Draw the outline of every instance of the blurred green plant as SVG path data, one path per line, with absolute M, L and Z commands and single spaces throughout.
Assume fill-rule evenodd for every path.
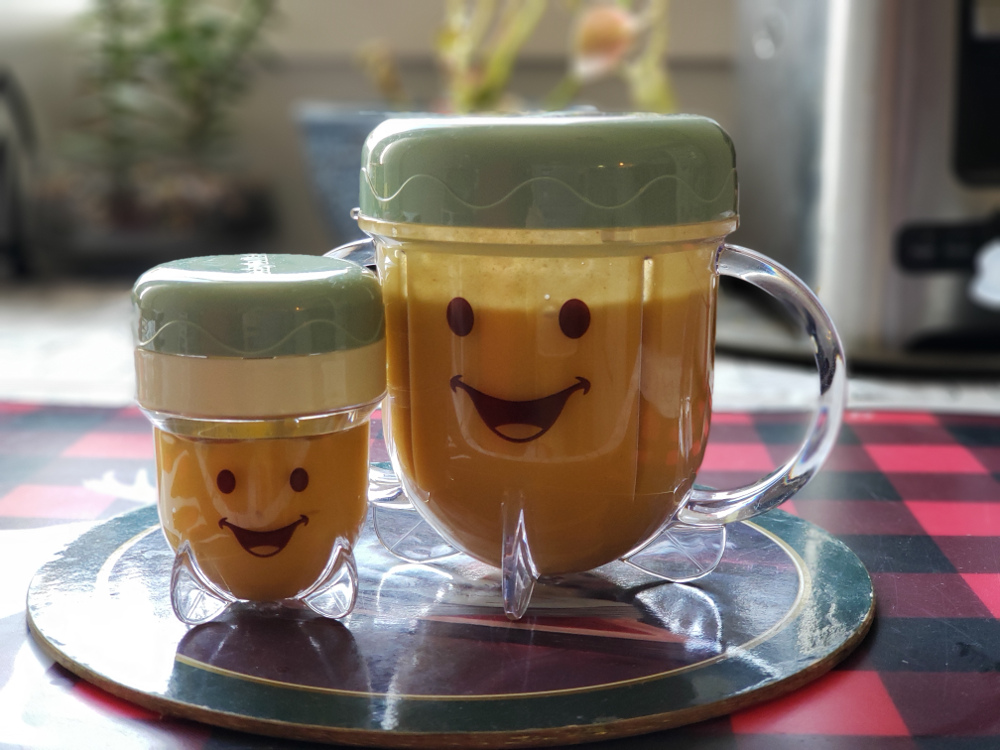
M 177 172 L 210 174 L 228 159 L 233 133 L 232 120 L 235 106 L 252 85 L 253 75 L 263 56 L 264 31 L 276 16 L 276 0 L 96 0 L 81 22 L 82 80 L 81 120 L 68 141 L 70 160 L 91 171 L 86 183 L 100 196 L 88 213 L 101 213 L 109 224 L 128 225 L 148 220 L 148 204 L 157 198 L 142 193 L 164 193 L 163 179 L 177 183 Z M 217 178 L 206 176 L 201 181 L 223 191 Z
M 667 44 L 667 13 L 669 0 L 563 0 L 572 16 L 567 73 L 543 101 L 545 109 L 562 109 L 572 105 L 587 85 L 609 77 L 620 77 L 628 87 L 632 106 L 639 111 L 668 112 L 675 110 L 675 99 L 665 63 Z M 548 0 L 445 0 L 444 20 L 435 43 L 435 52 L 443 78 L 443 100 L 438 107 L 451 113 L 519 109 L 521 100 L 509 89 L 511 75 L 525 43 L 530 39 L 548 6 Z M 358 59 L 385 101 L 401 110 L 412 103 L 403 88 L 397 66 L 386 42 L 374 39 L 363 46 Z
M 133 210 L 134 197 L 133 182 L 134 168 L 156 138 L 145 115 L 149 111 L 152 97 L 145 80 L 147 74 L 148 44 L 145 31 L 150 23 L 150 8 L 145 4 L 122 0 L 96 0 L 92 11 L 84 20 L 84 29 L 88 36 L 89 48 L 83 71 L 86 91 L 83 101 L 83 117 L 79 131 L 70 141 L 71 154 L 105 173 L 108 208 L 112 214 L 127 217 Z
M 210 162 L 218 149 L 229 141 L 232 135 L 231 117 L 233 106 L 250 89 L 255 65 L 259 58 L 263 29 L 274 16 L 275 0 L 243 0 L 238 3 L 207 2 L 203 0 L 158 0 L 159 18 L 148 44 L 154 81 L 172 103 L 176 115 L 174 135 L 179 153 L 196 164 Z

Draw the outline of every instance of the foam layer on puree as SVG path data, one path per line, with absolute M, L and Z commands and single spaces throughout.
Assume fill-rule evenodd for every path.
M 690 487 L 704 451 L 708 430 L 715 308 L 714 241 L 599 250 L 602 257 L 546 257 L 545 248 L 531 247 L 532 257 L 492 257 L 479 246 L 467 254 L 451 245 L 446 253 L 432 243 L 382 240 L 382 276 L 387 318 L 388 372 L 387 431 L 391 453 L 407 490 L 434 526 L 449 540 L 474 557 L 496 565 L 500 564 L 504 517 L 523 510 L 530 551 L 541 575 L 583 570 L 614 560 L 651 535 L 669 518 Z
M 369 429 L 367 422 L 348 429 L 315 437 L 241 440 L 205 440 L 185 438 L 156 429 L 155 434 L 159 495 L 159 514 L 166 539 L 175 550 L 186 540 L 202 570 L 211 582 L 240 599 L 270 601 L 296 596 L 316 581 L 325 567 L 338 537 L 354 544 L 365 518 Z

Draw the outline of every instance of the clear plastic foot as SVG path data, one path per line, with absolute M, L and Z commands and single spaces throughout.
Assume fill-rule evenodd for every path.
M 717 566 L 725 550 L 727 534 L 725 526 L 694 526 L 676 522 L 667 525 L 657 536 L 637 551 L 623 558 L 623 561 L 655 577 L 672 582 L 684 582 L 696 580 L 712 572 Z
M 177 551 L 171 573 L 171 606 L 178 619 L 189 625 L 197 625 L 211 620 L 218 616 L 233 600 L 209 584 L 200 570 L 187 542 L 184 542 Z
M 373 526 L 377 537 L 386 551 L 405 562 L 416 563 L 431 563 L 457 554 L 457 550 L 453 547 L 409 505 L 389 507 L 375 504 L 373 508 Z
M 537 570 L 532 559 L 526 534 L 523 508 L 515 513 L 506 510 L 505 505 L 504 514 L 504 528 L 502 554 L 502 595 L 505 613 L 510 620 L 518 620 L 525 614 L 538 576 Z
M 389 462 L 372 462 L 369 466 L 369 478 L 368 497 L 369 501 L 376 505 L 387 505 L 391 507 L 400 506 L 409 506 L 409 502 L 405 495 L 400 482 Z
M 308 591 L 301 595 L 301 599 L 308 608 L 324 617 L 335 619 L 348 615 L 353 609 L 356 603 L 358 588 L 358 577 L 357 568 L 350 543 L 339 539 L 335 546 L 329 562 L 318 582 Z

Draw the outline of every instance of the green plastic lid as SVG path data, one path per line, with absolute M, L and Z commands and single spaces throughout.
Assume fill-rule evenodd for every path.
M 137 315 L 136 345 L 139 349 L 157 353 L 204 357 L 268 358 L 336 352 L 367 346 L 384 339 L 383 308 L 380 287 L 374 274 L 361 266 L 338 259 L 305 255 L 248 254 L 191 258 L 165 263 L 141 275 L 133 289 L 133 300 Z
M 737 182 L 732 141 L 716 122 L 699 116 L 639 114 L 623 115 L 564 114 L 498 117 L 447 117 L 386 120 L 369 135 L 363 151 L 360 187 L 360 209 L 363 218 L 398 223 L 469 227 L 549 229 L 651 227 L 701 223 L 737 217 Z

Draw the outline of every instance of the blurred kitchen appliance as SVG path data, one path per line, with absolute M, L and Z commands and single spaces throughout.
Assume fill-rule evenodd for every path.
M 1000 369 L 1000 0 L 738 0 L 737 115 L 734 132 L 739 159 L 741 228 L 733 240 L 767 253 L 799 274 L 815 289 L 834 319 L 854 364 L 943 367 L 955 370 Z M 719 343 L 730 348 L 769 349 L 777 355 L 801 351 L 794 340 L 768 334 L 757 340 L 747 332 L 767 328 L 746 323 L 727 328 L 720 317 Z

